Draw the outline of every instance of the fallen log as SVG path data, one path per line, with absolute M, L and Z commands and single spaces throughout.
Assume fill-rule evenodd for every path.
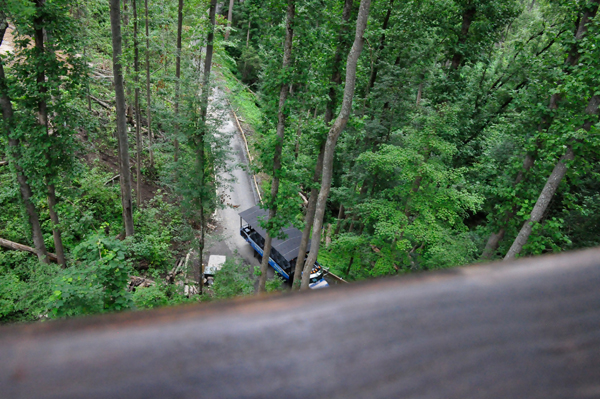
M 0 246 L 10 249 L 14 250 L 23 251 L 29 252 L 37 255 L 37 253 L 35 249 L 31 247 L 21 244 L 4 239 L 0 238 Z M 57 262 L 57 255 L 52 253 L 48 253 L 48 257 L 51 261 L 56 262 Z
M 95 102 L 97 103 L 106 109 L 111 110 L 114 108 L 107 103 L 95 97 L 90 95 L 89 97 Z
M 8 161 L 0 161 L 0 166 L 3 166 L 8 164 Z
M 120 174 L 118 174 L 108 180 L 104 183 L 105 186 L 114 181 L 115 179 L 120 178 Z

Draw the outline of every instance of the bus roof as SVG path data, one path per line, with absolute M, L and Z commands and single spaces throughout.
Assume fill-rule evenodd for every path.
M 290 261 L 297 258 L 302 236 L 302 232 L 291 225 L 290 226 L 281 230 L 287 238 L 283 239 L 280 239 L 273 237 L 272 243 L 272 247 L 288 261 Z M 244 220 L 260 234 L 264 237 L 266 237 L 266 232 L 260 224 L 260 220 L 268 220 L 268 212 L 262 209 L 258 206 L 255 206 L 239 213 L 240 217 Z M 310 241 L 308 242 L 307 253 L 310 251 Z

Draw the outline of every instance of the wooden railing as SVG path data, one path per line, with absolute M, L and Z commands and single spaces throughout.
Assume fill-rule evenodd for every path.
M 338 286 L 328 289 L 196 305 L 0 328 L 0 396 L 4 398 L 268 398 L 272 397 L 291 398 L 596 398 L 600 396 L 600 248 L 524 260 L 511 263 L 495 263 Z

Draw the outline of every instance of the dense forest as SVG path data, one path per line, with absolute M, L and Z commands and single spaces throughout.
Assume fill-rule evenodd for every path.
M 289 0 L 285 1 L 147 0 L 0 0 L 0 246 L 0 322 L 28 321 L 209 300 L 272 290 L 307 289 L 310 270 L 316 261 L 348 281 L 450 267 L 497 259 L 510 259 L 600 245 L 600 31 L 599 0 Z M 224 195 L 233 183 L 230 172 L 235 167 L 245 168 L 255 180 L 268 216 L 262 223 L 267 232 L 264 249 L 267 255 L 281 228 L 291 224 L 303 231 L 299 252 L 296 273 L 293 287 L 286 287 L 277 277 L 267 280 L 268 255 L 255 270 L 239 257 L 230 257 L 208 291 L 202 288 L 202 271 L 207 245 L 220 240 L 218 211 L 233 206 Z M 247 141 L 250 166 L 238 165 L 229 144 L 232 134 L 222 127 L 233 117 Z

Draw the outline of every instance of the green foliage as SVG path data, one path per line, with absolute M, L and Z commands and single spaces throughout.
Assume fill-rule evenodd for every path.
M 156 284 L 149 287 L 138 287 L 132 295 L 132 299 L 137 309 L 150 309 L 166 305 L 168 301 L 167 297 L 159 285 Z
M 52 294 L 52 280 L 60 268 L 54 264 L 46 265 L 38 263 L 36 258 L 27 254 L 11 251 L 13 252 L 0 252 L 0 323 L 33 321 L 43 319 L 47 313 L 46 301 Z
M 53 293 L 47 302 L 51 317 L 57 318 L 71 316 L 124 310 L 129 309 L 133 306 L 131 295 L 126 289 L 129 282 L 129 276 L 132 270 L 125 258 L 126 248 L 122 242 L 101 234 L 92 236 L 75 248 L 73 252 L 76 260 L 80 263 L 76 266 L 65 270 L 58 274 L 53 281 Z
M 251 266 L 247 265 L 240 259 L 236 259 L 228 258 L 220 270 L 216 273 L 214 282 L 212 286 L 215 299 L 223 299 L 252 294 L 254 291 L 254 280 L 252 277 L 252 270 Z

